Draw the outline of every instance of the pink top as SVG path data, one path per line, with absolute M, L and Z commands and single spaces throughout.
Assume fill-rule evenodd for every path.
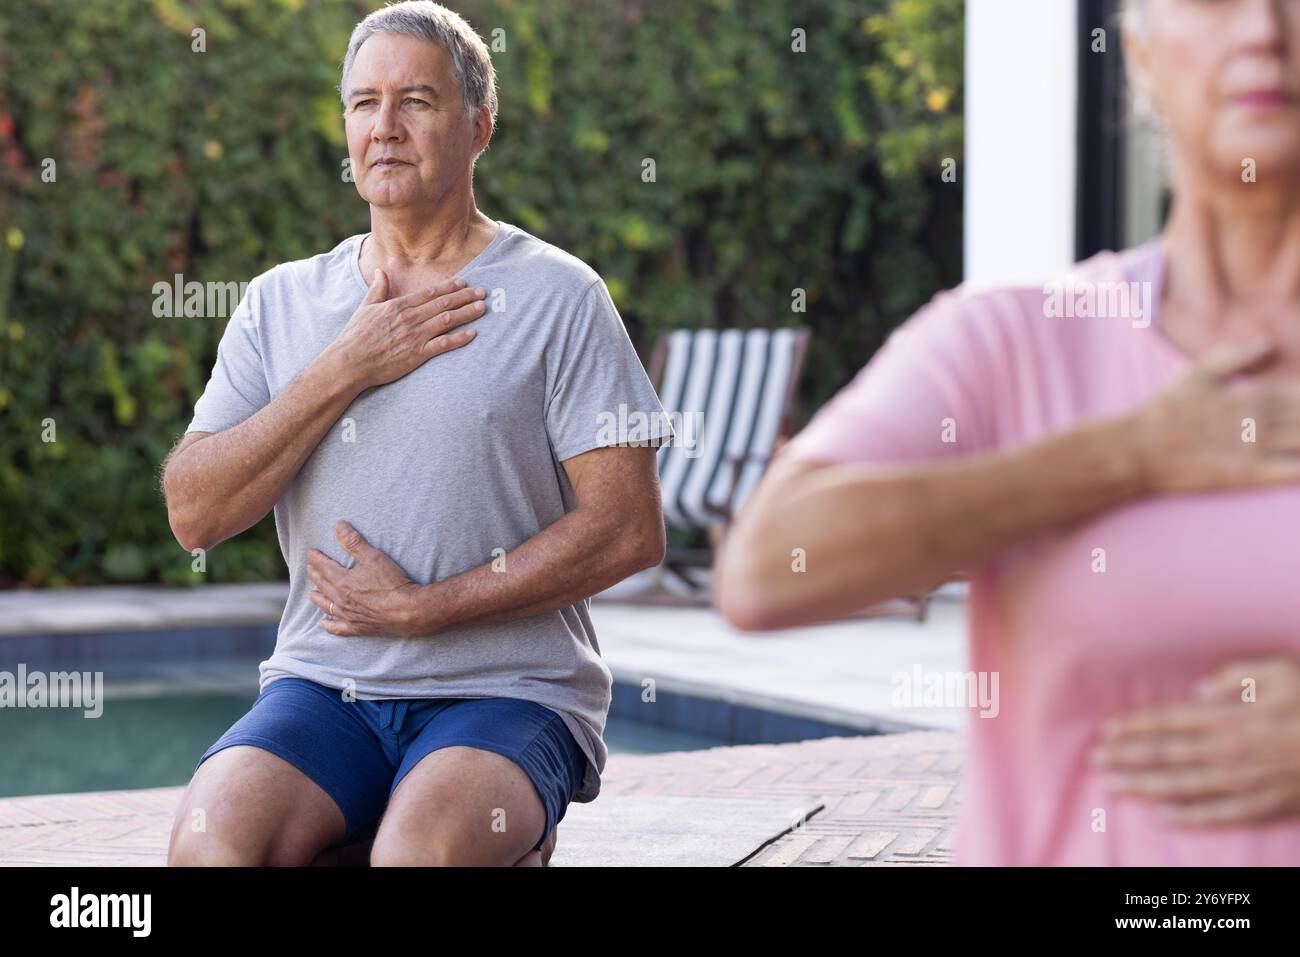
M 1296 544 L 1300 539 L 1300 485 L 1248 492 L 1151 498 L 1112 510 L 1084 524 L 1023 543 L 972 573 L 970 620 L 971 668 L 999 675 L 999 712 L 986 719 L 972 706 L 967 721 L 968 753 L 953 863 L 971 865 L 1300 865 L 1300 819 L 1248 828 L 1177 828 L 1162 823 L 1148 804 L 1110 794 L 1087 758 L 1107 717 L 1139 707 L 1188 700 L 1197 681 L 1225 661 L 1272 652 L 1300 653 L 1300 593 Z M 1133 317 L 1109 297 L 1121 287 L 1149 295 L 1147 317 L 1158 311 L 1167 255 L 1162 238 L 1129 251 L 1097 254 L 1061 278 L 1074 308 L 1067 317 L 1045 310 L 1045 286 L 975 290 L 965 286 L 939 294 L 894 333 L 874 358 L 780 454 L 833 463 L 892 462 L 946 458 L 1023 443 L 1089 419 L 1138 406 L 1191 361 L 1150 323 Z M 1090 316 L 1078 292 L 1091 288 L 1103 292 Z M 1096 549 L 1104 549 L 1105 571 L 1098 572 Z M 956 433 L 943 438 L 946 419 Z

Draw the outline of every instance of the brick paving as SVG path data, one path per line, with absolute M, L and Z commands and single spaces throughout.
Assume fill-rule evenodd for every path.
M 957 780 L 962 760 L 960 735 L 952 732 L 914 732 L 866 737 L 828 738 L 791 744 L 738 746 L 691 752 L 611 757 L 599 801 L 623 795 L 721 796 L 786 800 L 789 804 L 792 829 L 745 862 L 745 866 L 808 866 L 943 865 L 949 860 L 958 799 Z
M 935 866 L 948 862 L 958 799 L 957 780 L 962 758 L 958 733 L 927 731 L 874 736 L 832 738 L 777 745 L 752 745 L 647 755 L 614 755 L 608 760 L 600 801 L 616 801 L 620 795 L 749 798 L 789 801 L 791 828 L 744 862 L 744 866 Z M 172 818 L 183 788 L 164 788 L 0 799 L 0 866 L 103 865 L 163 865 Z

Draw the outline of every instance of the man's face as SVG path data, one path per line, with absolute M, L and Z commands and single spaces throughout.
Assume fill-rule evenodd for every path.
M 485 109 L 476 121 L 466 116 L 461 88 L 445 48 L 405 35 L 376 33 L 363 44 L 354 61 L 345 92 L 345 130 L 357 189 L 362 198 L 374 206 L 389 207 L 432 205 L 471 177 L 473 159 L 486 144 Z M 402 161 L 393 165 L 381 165 L 384 158 Z

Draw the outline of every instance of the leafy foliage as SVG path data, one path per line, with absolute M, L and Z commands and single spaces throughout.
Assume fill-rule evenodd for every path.
M 122 581 L 250 580 L 279 577 L 283 569 L 271 520 L 220 546 L 201 576 L 171 535 L 158 483 L 158 467 L 188 420 L 210 370 L 226 319 L 157 318 L 152 289 L 158 281 L 244 282 L 279 262 L 310 256 L 369 226 L 368 209 L 340 174 L 345 157 L 337 74 L 352 26 L 379 3 L 352 0 L 33 0 L 0 10 L 0 583 L 40 586 Z M 935 292 L 960 280 L 960 186 L 940 180 L 942 160 L 961 156 L 962 1 L 958 0 L 469 0 L 454 4 L 496 49 L 501 112 L 493 144 L 477 165 L 479 207 L 570 250 L 603 274 L 634 338 L 644 348 L 669 327 L 808 324 L 815 337 L 800 397 L 801 419 L 849 379 L 894 327 Z M 807 313 L 792 312 L 794 290 L 806 290 Z M 192 50 L 194 28 L 206 30 L 206 52 Z M 655 162 L 655 182 L 642 178 L 646 158 Z

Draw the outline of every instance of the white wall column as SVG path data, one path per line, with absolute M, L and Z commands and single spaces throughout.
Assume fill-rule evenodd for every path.
M 1074 262 L 1075 230 L 1077 71 L 1079 43 L 1076 0 L 967 0 L 965 52 L 965 106 L 964 209 L 964 245 L 965 279 L 980 283 L 1041 277 Z

